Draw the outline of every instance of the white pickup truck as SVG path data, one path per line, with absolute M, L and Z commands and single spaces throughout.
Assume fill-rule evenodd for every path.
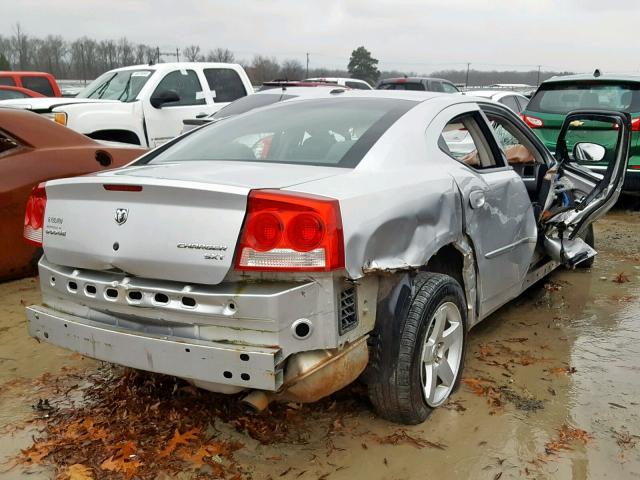
M 95 139 L 132 143 L 152 148 L 160 145 L 181 133 L 183 119 L 210 115 L 234 100 L 254 92 L 249 79 L 243 68 L 237 64 L 191 62 L 129 66 L 108 71 L 92 82 L 74 98 L 40 98 L 0 101 L 0 106 L 7 106 L 24 108 L 49 116 L 55 121 Z

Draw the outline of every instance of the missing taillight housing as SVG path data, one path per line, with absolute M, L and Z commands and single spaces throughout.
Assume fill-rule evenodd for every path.
M 27 202 L 25 212 L 23 236 L 27 242 L 39 247 L 42 247 L 43 236 L 44 217 L 47 199 L 46 195 L 45 184 L 41 182 L 38 186 L 34 187 Z
M 249 194 L 247 213 L 236 256 L 236 268 L 243 270 L 282 271 L 327 271 L 344 268 L 344 253 L 342 223 L 338 201 L 330 198 L 303 194 L 286 193 L 275 190 L 254 190 Z

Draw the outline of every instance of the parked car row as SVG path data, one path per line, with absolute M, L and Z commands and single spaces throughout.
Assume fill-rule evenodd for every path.
M 0 108 L 0 167 L 8 232 L 3 250 L 12 254 L 0 264 L 9 278 L 28 272 L 43 249 L 38 265 L 43 303 L 27 307 L 29 332 L 34 337 L 104 361 L 180 377 L 200 387 L 227 394 L 245 392 L 244 402 L 258 410 L 275 401 L 313 402 L 362 377 L 379 415 L 404 424 L 419 423 L 447 400 L 460 381 L 468 330 L 558 267 L 589 267 L 596 253 L 592 224 L 616 202 L 624 182 L 636 119 L 632 115 L 635 91 L 628 78 L 621 87 L 611 79 L 574 79 L 558 87 L 545 83 L 531 101 L 508 89 L 450 94 L 440 79 L 410 78 L 390 79 L 373 91 L 316 79 L 299 82 L 279 81 L 254 94 L 244 71 L 235 65 L 194 63 L 139 66 L 113 70 L 93 81 L 77 99 L 35 98 L 10 104 L 30 109 Z M 14 246 L 19 230 L 31 246 Z M 562 103 L 582 103 L 580 110 L 559 108 Z M 133 143 L 158 147 L 146 153 Z

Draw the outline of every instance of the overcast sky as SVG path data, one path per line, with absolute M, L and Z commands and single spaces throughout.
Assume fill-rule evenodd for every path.
M 395 69 L 425 73 L 446 68 L 466 68 L 466 62 L 479 69 L 532 69 L 541 64 L 544 69 L 590 71 L 597 67 L 607 71 L 640 71 L 640 59 L 637 54 L 640 6 L 639 0 L 307 0 L 5 0 L 0 17 L 0 33 L 8 35 L 17 21 L 29 35 L 57 34 L 71 40 L 84 35 L 99 39 L 127 37 L 134 42 L 144 42 L 167 50 L 198 43 L 204 51 L 217 47 L 230 48 L 240 59 L 249 59 L 255 54 L 274 56 L 279 59 L 294 58 L 304 62 L 306 52 L 310 53 L 310 67 L 346 67 L 351 50 L 363 44 L 380 61 L 380 69 Z

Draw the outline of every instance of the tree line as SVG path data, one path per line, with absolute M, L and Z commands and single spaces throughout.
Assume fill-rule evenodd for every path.
M 0 70 L 33 70 L 50 72 L 58 79 L 70 79 L 91 80 L 108 70 L 124 66 L 169 61 L 201 61 L 239 63 L 245 68 L 253 84 L 258 85 L 265 81 L 277 79 L 299 80 L 308 77 L 350 77 L 362 79 L 374 84 L 380 79 L 404 76 L 427 76 L 398 70 L 378 71 L 378 62 L 367 49 L 361 46 L 353 50 L 346 69 L 324 68 L 309 68 L 296 58 L 279 61 L 274 56 L 256 55 L 250 60 L 238 59 L 228 48 L 216 48 L 204 51 L 199 45 L 190 45 L 180 49 L 166 51 L 153 45 L 131 42 L 127 38 L 100 40 L 84 37 L 69 41 L 59 35 L 33 36 L 24 31 L 20 24 L 16 24 L 10 35 L 0 35 Z M 488 85 L 494 83 L 524 83 L 537 85 L 538 71 L 524 72 L 489 72 L 470 70 L 469 75 L 470 85 Z M 466 70 L 448 70 L 430 74 L 464 85 L 466 78 Z M 556 72 L 540 72 L 541 80 L 553 76 Z

